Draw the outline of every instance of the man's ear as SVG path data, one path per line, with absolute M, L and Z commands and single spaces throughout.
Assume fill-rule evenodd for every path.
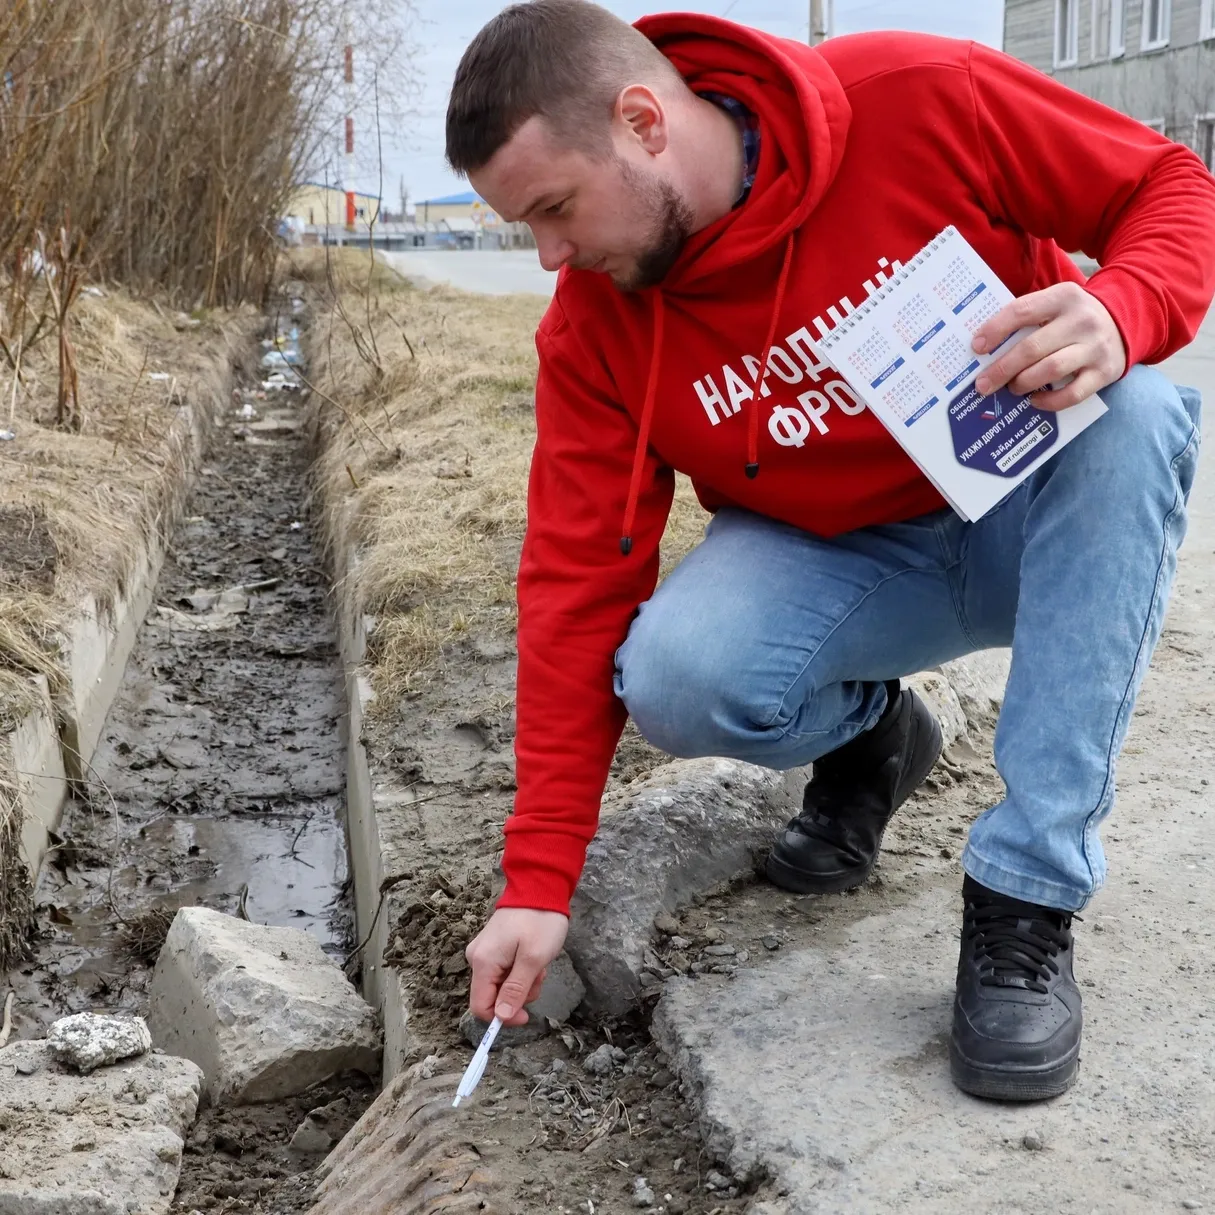
M 637 141 L 643 150 L 652 155 L 657 155 L 666 149 L 669 138 L 668 117 L 663 103 L 648 86 L 636 84 L 625 87 L 618 95 L 614 117 L 628 135 Z

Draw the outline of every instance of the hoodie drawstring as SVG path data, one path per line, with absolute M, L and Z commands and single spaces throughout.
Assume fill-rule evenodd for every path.
M 768 364 L 789 275 L 794 247 L 794 234 L 790 233 L 786 245 L 781 271 L 778 279 L 770 325 L 763 349 L 763 355 L 755 374 L 754 393 L 748 424 L 747 461 L 744 474 L 750 479 L 757 477 L 759 470 L 758 443 L 761 390 L 769 369 Z
M 640 498 L 641 484 L 648 449 L 660 369 L 664 326 L 664 307 L 662 291 L 658 289 L 652 293 L 653 309 L 653 332 L 650 365 L 625 509 L 620 547 L 622 554 L 628 557 L 633 546 L 632 531 Z M 783 302 L 792 261 L 794 246 L 794 233 L 789 234 L 776 290 L 768 333 L 764 344 L 763 355 L 755 374 L 753 399 L 748 424 L 746 476 L 753 480 L 759 473 L 758 445 L 760 394 L 768 369 L 768 363 Z
M 653 306 L 653 329 L 650 366 L 626 503 L 620 547 L 623 555 L 628 556 L 632 548 L 632 530 L 639 501 L 641 482 L 648 447 L 660 368 L 664 326 L 664 304 L 661 290 L 655 290 L 652 294 Z

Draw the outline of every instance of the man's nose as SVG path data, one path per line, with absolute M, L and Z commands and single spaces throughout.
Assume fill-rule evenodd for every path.
M 555 238 L 537 233 L 533 228 L 533 234 L 536 239 L 540 263 L 546 271 L 557 271 L 568 261 L 572 258 L 575 252 L 575 246 L 567 240 Z

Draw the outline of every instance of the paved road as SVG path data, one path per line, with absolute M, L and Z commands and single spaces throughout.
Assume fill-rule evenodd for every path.
M 555 288 L 556 274 L 545 271 L 540 265 L 535 250 L 485 251 L 462 251 L 419 250 L 381 253 L 380 257 L 404 275 L 419 282 L 447 284 L 464 290 L 496 295 L 523 292 L 551 296 Z
M 925 891 L 912 904 L 861 919 L 832 944 L 785 952 L 709 992 L 701 984 L 670 987 L 658 1014 L 681 1045 L 679 1069 L 703 1090 L 703 1119 L 713 1144 L 728 1148 L 737 1169 L 757 1164 L 774 1174 L 782 1196 L 754 1207 L 753 1215 L 853 1212 L 973 1215 L 1054 1212 L 1155 1213 L 1215 1209 L 1215 846 L 1209 820 L 1215 806 L 1215 479 L 1207 460 L 1192 497 L 1190 531 L 1164 636 L 1144 688 L 1119 774 L 1119 802 L 1104 832 L 1111 878 L 1077 926 L 1077 972 L 1085 998 L 1086 1032 L 1080 1080 L 1069 1093 L 1051 1103 L 1017 1107 L 981 1102 L 960 1094 L 949 1082 L 946 1053 L 959 915 L 956 880 Z M 1215 409 L 1215 313 L 1195 344 L 1166 368 L 1175 380 L 1198 386 Z

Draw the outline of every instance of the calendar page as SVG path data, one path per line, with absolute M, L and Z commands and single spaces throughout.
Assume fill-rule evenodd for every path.
M 981 356 L 971 346 L 976 330 L 1015 298 L 955 228 L 948 227 L 817 345 L 821 355 L 834 365 L 961 516 L 971 521 L 984 515 L 1039 466 L 1107 410 L 1098 395 L 1057 414 L 1037 409 L 1032 400 L 1002 389 L 986 398 L 973 386 L 980 371 L 1033 330 L 1024 329 L 1012 334 L 1000 348 Z

